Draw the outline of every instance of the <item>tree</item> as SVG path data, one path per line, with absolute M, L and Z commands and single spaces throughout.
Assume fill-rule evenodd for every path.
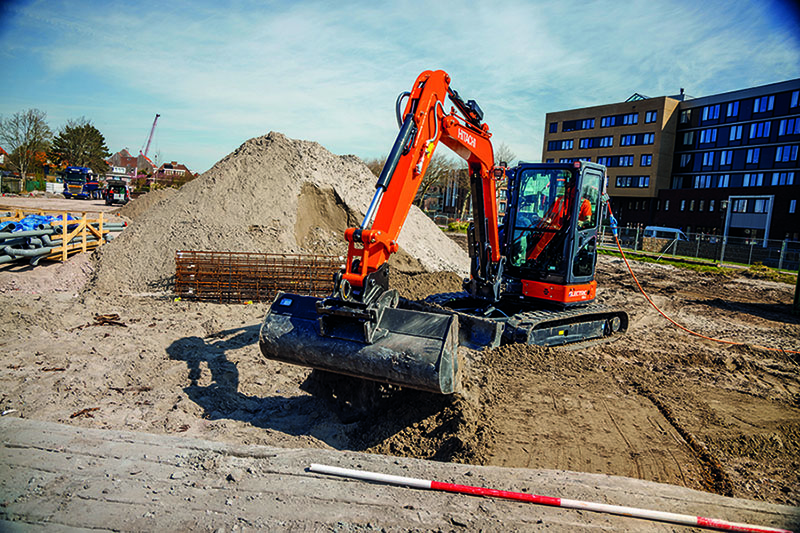
M 379 177 L 386 160 L 385 156 L 384 158 L 373 158 L 365 160 L 364 161 L 365 164 L 373 174 L 377 177 Z
M 36 154 L 47 149 L 48 143 L 52 136 L 52 132 L 46 122 L 46 113 L 37 109 L 27 109 L 29 110 L 16 113 L 7 119 L 0 117 L 0 140 L 8 153 L 8 165 L 19 173 L 24 180 L 28 172 L 36 163 Z
M 498 165 L 501 163 L 509 164 L 516 159 L 516 155 L 505 143 L 501 143 L 493 148 L 494 164 Z M 464 172 L 460 174 L 459 186 L 467 188 L 467 193 L 463 200 L 460 211 L 460 218 L 464 220 L 471 196 L 471 188 L 468 173 Z M 496 182 L 497 187 L 503 186 L 507 178 L 504 177 Z
M 456 169 L 458 165 L 453 159 L 449 158 L 441 152 L 435 152 L 430 161 L 421 182 L 417 197 L 416 202 L 419 207 L 423 207 L 424 200 L 430 188 L 443 182 L 444 178 L 451 175 Z
M 111 155 L 105 143 L 104 135 L 86 119 L 82 116 L 80 119 L 68 121 L 53 140 L 49 154 L 50 159 L 58 166 L 69 165 L 89 167 L 97 174 L 105 173 L 109 167 L 105 160 Z

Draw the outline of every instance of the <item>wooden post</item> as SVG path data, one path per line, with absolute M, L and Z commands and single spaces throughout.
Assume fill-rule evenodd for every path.
M 87 245 L 86 237 L 87 215 L 85 211 L 83 214 L 81 225 L 82 229 L 82 242 L 81 251 L 85 254 Z
M 61 253 L 62 257 L 61 261 L 64 262 L 67 260 L 67 234 L 68 230 L 67 225 L 67 212 L 62 213 L 62 222 L 63 220 L 62 229 L 62 248 Z
M 798 270 L 798 274 L 795 294 L 793 308 L 793 313 L 796 315 L 800 315 L 800 270 Z

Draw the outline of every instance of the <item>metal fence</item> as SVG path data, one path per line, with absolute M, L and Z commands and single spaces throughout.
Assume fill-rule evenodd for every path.
M 644 253 L 660 258 L 689 258 L 718 263 L 729 263 L 747 265 L 760 264 L 781 270 L 797 271 L 800 264 L 800 242 L 785 240 L 768 240 L 765 246 L 763 239 L 755 239 L 694 233 L 686 234 L 686 239 L 678 239 L 645 237 L 643 228 L 618 228 L 619 240 L 622 247 L 626 249 Z M 610 227 L 603 227 L 599 235 L 601 247 L 617 249 Z

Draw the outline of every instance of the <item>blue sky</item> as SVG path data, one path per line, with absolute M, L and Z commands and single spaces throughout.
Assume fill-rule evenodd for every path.
M 9 1 L 0 6 L 0 70 L 2 77 L 0 116 L 35 107 L 47 113 L 49 126 L 57 131 L 68 119 L 88 118 L 104 135 L 112 153 L 126 147 L 134 154 L 143 148 L 155 114 L 161 113 L 150 155 L 187 164 L 192 170 L 203 172 L 248 139 L 275 130 L 294 138 L 316 141 L 336 154 L 354 154 L 364 158 L 385 156 L 395 137 L 394 101 L 424 69 L 444 69 L 452 76 L 452 86 L 465 98 L 479 101 L 497 144 L 504 143 L 522 160 L 539 161 L 547 112 L 623 101 L 635 91 L 650 96 L 677 94 L 682 86 L 692 96 L 703 96 L 800 77 L 800 18 L 793 2 L 781 0 L 492 1 L 252 1 Z

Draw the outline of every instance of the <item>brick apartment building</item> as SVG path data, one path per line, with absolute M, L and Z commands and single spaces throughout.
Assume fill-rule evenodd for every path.
M 686 232 L 725 233 L 729 235 L 754 239 L 783 239 L 800 240 L 800 216 L 796 207 L 800 196 L 800 175 L 798 171 L 798 146 L 800 142 L 800 110 L 798 99 L 800 79 L 700 98 L 692 98 L 684 94 L 649 98 L 636 94 L 624 102 L 551 113 L 547 113 L 542 161 L 569 162 L 580 159 L 594 161 L 607 166 L 612 207 L 621 225 L 658 225 L 682 228 Z

